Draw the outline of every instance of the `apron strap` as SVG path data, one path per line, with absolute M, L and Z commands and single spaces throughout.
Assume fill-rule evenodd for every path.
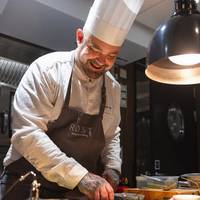
M 106 94 L 105 79 L 105 73 L 103 76 L 103 83 L 101 92 L 102 96 L 101 101 L 100 111 L 100 115 L 103 119 L 103 115 L 106 103 Z
M 71 82 L 72 78 L 73 70 L 72 70 L 70 78 L 68 85 L 67 95 L 66 96 L 64 106 L 68 106 L 69 104 L 70 97 L 71 89 Z

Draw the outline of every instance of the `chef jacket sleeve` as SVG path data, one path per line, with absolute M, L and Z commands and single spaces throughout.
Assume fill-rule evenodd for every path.
M 115 82 L 113 89 L 109 91 L 108 92 L 109 96 L 106 98 L 111 102 L 109 107 L 113 109 L 112 110 L 110 114 L 106 114 L 105 112 L 107 111 L 104 111 L 104 123 L 107 124 L 104 126 L 105 142 L 105 147 L 102 153 L 102 161 L 106 169 L 107 168 L 111 168 L 116 170 L 121 173 L 121 164 L 120 149 L 120 130 L 121 130 L 119 126 L 121 118 L 120 113 L 120 105 L 121 89 L 119 84 Z
M 39 171 L 40 171 L 45 178 L 50 181 L 55 182 L 59 185 L 72 190 L 80 181 L 84 177 L 88 171 L 75 160 L 73 158 L 69 157 L 58 148 L 45 132 L 47 129 L 47 124 L 51 117 L 56 97 L 59 92 L 59 73 L 60 73 L 56 66 L 47 67 L 45 64 L 40 62 L 36 60 L 29 68 L 23 77 L 16 91 L 13 106 L 13 129 L 14 133 L 11 142 L 15 149 L 24 157 Z

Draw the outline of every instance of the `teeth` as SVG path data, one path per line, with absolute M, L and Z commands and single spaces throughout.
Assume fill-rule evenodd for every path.
M 91 61 L 91 65 L 96 68 L 100 68 L 96 63 L 92 62 Z
M 100 66 L 103 66 L 104 64 L 98 61 L 94 61 L 94 63 Z

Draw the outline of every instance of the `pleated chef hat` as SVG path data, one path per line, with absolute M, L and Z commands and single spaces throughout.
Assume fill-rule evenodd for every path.
M 90 10 L 85 24 L 83 30 L 87 30 L 88 31 L 96 37 L 101 40 L 111 45 L 116 46 L 121 46 L 125 39 L 142 5 L 144 0 L 95 0 Z

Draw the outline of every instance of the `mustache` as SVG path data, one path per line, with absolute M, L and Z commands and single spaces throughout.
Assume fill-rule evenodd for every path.
M 100 61 L 96 60 L 91 60 L 88 62 L 90 62 L 94 65 L 102 68 L 106 68 L 110 66 L 106 65 L 108 64 L 102 63 Z

